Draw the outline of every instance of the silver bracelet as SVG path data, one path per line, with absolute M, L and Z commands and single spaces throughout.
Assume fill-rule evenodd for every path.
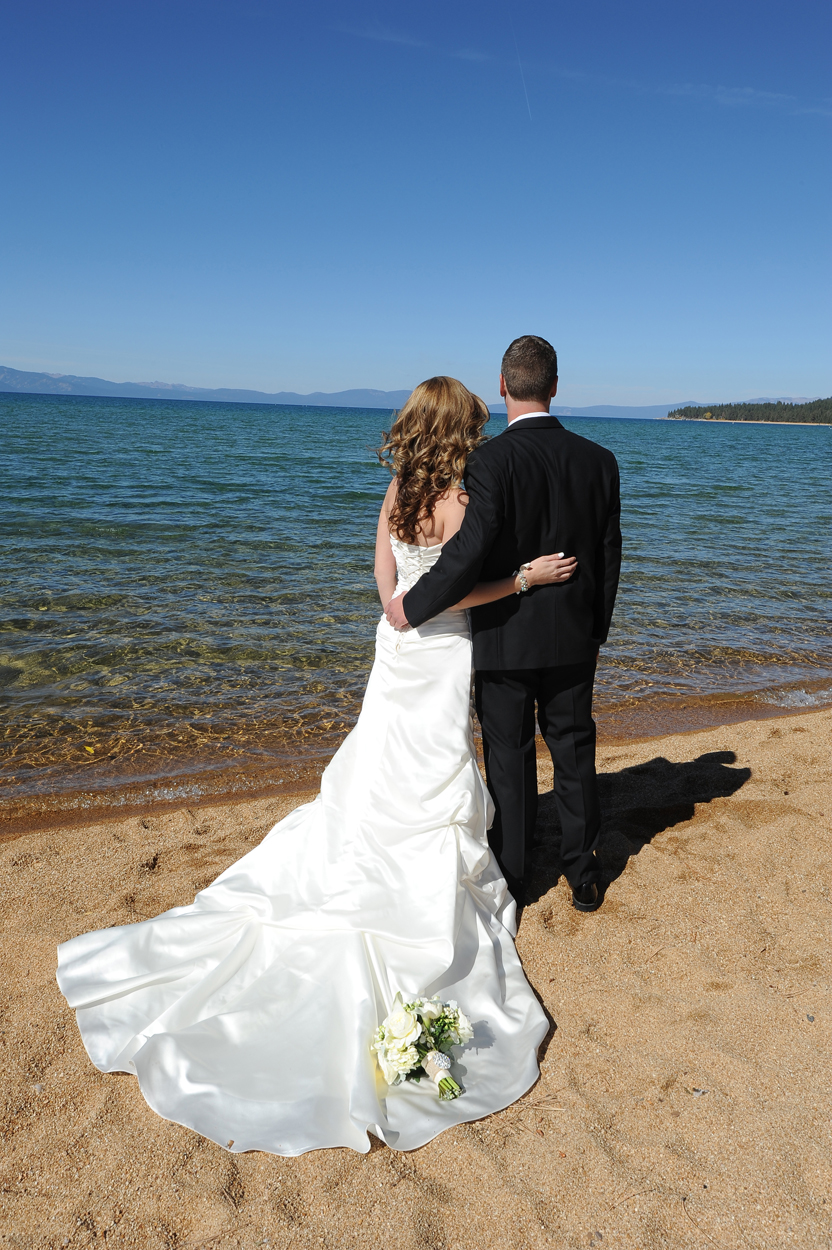
M 529 586 L 525 575 L 525 571 L 531 568 L 531 564 L 527 563 L 520 566 L 519 570 L 516 570 L 513 576 L 517 577 L 519 574 L 520 582 L 520 590 L 514 592 L 518 595 L 529 590 Z

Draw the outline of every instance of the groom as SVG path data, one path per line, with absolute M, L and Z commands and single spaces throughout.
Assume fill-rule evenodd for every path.
M 543 338 L 527 335 L 512 341 L 501 362 L 500 393 L 506 400 L 509 429 L 471 453 L 464 479 L 469 501 L 461 530 L 448 541 L 434 567 L 405 595 L 391 600 L 386 615 L 395 628 L 416 627 L 464 598 L 478 582 L 507 578 L 536 556 L 563 551 L 578 557 L 577 571 L 567 583 L 540 586 L 471 610 L 477 712 L 482 727 L 487 783 L 497 811 L 488 839 L 518 904 L 524 903 L 524 874 L 534 832 L 537 804 L 534 711 L 554 764 L 554 791 L 562 829 L 561 861 L 577 910 L 592 911 L 600 905 L 596 856 L 600 822 L 595 766 L 595 725 L 591 714 L 596 657 L 608 634 L 619 577 L 621 548 L 618 464 L 610 451 L 567 430 L 548 412 L 558 384 L 556 350 Z

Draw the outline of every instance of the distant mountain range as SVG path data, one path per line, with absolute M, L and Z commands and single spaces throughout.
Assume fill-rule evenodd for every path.
M 0 365 L 0 392 L 32 394 L 92 396 L 213 402 L 231 402 L 302 406 L 321 406 L 396 409 L 402 406 L 412 392 L 408 389 L 386 391 L 361 388 L 329 393 L 317 392 L 302 394 L 291 392 L 268 393 L 252 390 L 220 388 L 214 389 L 159 382 L 143 383 L 117 383 L 94 377 L 22 371 Z M 665 417 L 673 409 L 700 404 L 701 401 L 686 400 L 667 404 L 646 406 L 599 405 L 587 407 L 552 407 L 553 415 L 580 417 L 611 417 L 653 419 Z M 810 402 L 806 398 L 779 397 L 783 402 L 796 403 Z M 491 412 L 505 413 L 505 404 L 497 402 L 490 406 Z M 747 401 L 756 403 L 777 401 L 767 397 Z
M 117 383 L 95 377 L 29 372 L 0 366 L 0 391 L 23 393 L 224 402 L 266 403 L 270 404 L 392 408 L 400 407 L 410 395 L 411 389 L 388 391 L 368 389 L 355 389 L 332 393 L 315 392 L 305 395 L 292 392 L 265 393 L 253 390 L 219 388 L 214 389 L 159 382 L 141 383 Z

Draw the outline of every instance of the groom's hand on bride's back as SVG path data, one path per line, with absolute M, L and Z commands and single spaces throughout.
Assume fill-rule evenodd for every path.
M 400 595 L 392 598 L 388 603 L 385 611 L 385 615 L 390 625 L 399 631 L 411 628 L 405 615 L 402 603 L 404 596 Z

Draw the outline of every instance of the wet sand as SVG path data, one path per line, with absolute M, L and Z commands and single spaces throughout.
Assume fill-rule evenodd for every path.
M 525 1250 L 578 1248 L 829 1247 L 832 1234 L 832 1144 L 829 1070 L 832 825 L 832 710 L 629 742 L 605 743 L 598 754 L 604 806 L 603 858 L 609 881 L 603 908 L 592 916 L 575 913 L 558 870 L 550 771 L 541 765 L 541 807 L 532 904 L 524 912 L 517 943 L 530 979 L 552 1019 L 539 1082 L 514 1108 L 449 1132 L 420 1150 L 402 1155 L 376 1143 L 366 1156 L 335 1149 L 288 1160 L 262 1154 L 231 1155 L 190 1131 L 154 1116 L 129 1075 L 102 1076 L 90 1065 L 54 979 L 55 944 L 88 929 L 130 922 L 182 903 L 259 840 L 275 821 L 308 795 L 297 794 L 30 832 L 0 844 L 3 941 L 0 1245 L 38 1248 L 67 1246 L 344 1248 L 394 1247 L 398 1250 Z
M 34 831 L 80 826 L 109 819 L 164 814 L 182 809 L 187 804 L 218 805 L 316 792 L 323 769 L 358 716 L 358 704 L 337 733 L 332 730 L 293 739 L 282 732 L 265 733 L 257 723 L 245 738 L 236 728 L 234 758 L 229 759 L 179 743 L 173 750 L 167 736 L 147 743 L 138 762 L 134 757 L 120 758 L 101 741 L 93 748 L 74 744 L 74 755 L 90 750 L 92 758 L 70 760 L 66 753 L 42 743 L 40 753 L 30 751 L 25 762 L 11 756 L 6 762 L 6 777 L 0 776 L 0 842 Z M 723 691 L 719 695 L 657 696 L 632 698 L 594 708 L 600 740 L 613 742 L 662 737 L 751 720 L 780 718 L 805 709 L 778 702 L 793 691 L 772 692 L 774 700 Z M 810 709 L 832 703 L 829 677 L 804 683 L 798 694 L 810 701 Z M 543 740 L 538 736 L 538 755 L 549 759 Z M 215 728 L 218 742 L 226 738 L 225 728 Z M 478 752 L 481 746 L 476 728 Z

